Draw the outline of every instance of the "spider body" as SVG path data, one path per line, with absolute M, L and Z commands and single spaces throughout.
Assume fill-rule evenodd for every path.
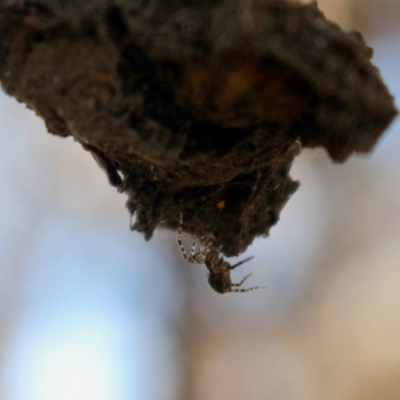
M 196 252 L 196 242 L 193 242 L 189 257 L 187 254 L 181 241 L 181 236 L 183 221 L 183 217 L 181 212 L 180 218 L 180 222 L 178 230 L 178 243 L 184 260 L 189 263 L 198 264 L 205 264 L 209 273 L 208 282 L 212 289 L 218 293 L 223 294 L 231 292 L 245 292 L 266 288 L 263 286 L 257 286 L 244 289 L 238 288 L 253 274 L 251 273 L 247 275 L 238 283 L 232 283 L 230 275 L 231 271 L 254 257 L 251 257 L 244 259 L 233 265 L 225 261 L 223 257 L 220 257 L 219 252 L 207 246 Z

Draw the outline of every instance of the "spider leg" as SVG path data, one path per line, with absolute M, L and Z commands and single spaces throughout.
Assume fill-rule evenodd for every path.
M 177 240 L 183 259 L 187 262 L 191 262 L 189 261 L 191 257 L 189 258 L 187 255 L 182 243 L 181 238 L 182 229 L 183 221 L 183 214 L 184 213 L 180 212 L 180 220 L 178 228 L 178 233 Z
M 244 289 L 231 289 L 230 292 L 243 292 L 241 293 L 246 292 L 260 289 L 264 289 L 267 287 L 265 286 L 254 286 L 256 287 L 252 287 Z
M 191 247 L 190 255 L 190 259 L 193 259 L 195 257 L 196 243 L 194 240 Z
M 252 256 L 250 257 L 245 259 L 233 265 L 229 266 L 229 269 L 232 270 L 237 267 L 250 260 L 254 258 L 254 256 Z
M 250 273 L 244 277 L 240 282 L 235 284 L 231 284 L 231 288 L 230 292 L 246 292 L 259 289 L 264 289 L 267 287 L 263 286 L 257 286 L 244 289 L 237 289 L 234 287 L 239 287 L 254 273 Z
M 183 215 L 181 211 L 180 216 L 180 220 L 178 230 L 177 241 L 183 258 L 185 262 L 196 264 L 203 264 L 205 260 L 206 254 L 206 250 L 201 250 L 197 252 L 196 251 L 196 244 L 195 240 L 192 244 L 189 257 L 187 254 L 182 243 L 181 238 L 183 222 Z
M 239 283 L 232 283 L 231 286 L 234 287 L 239 287 L 252 275 L 254 274 L 252 273 L 247 274 Z

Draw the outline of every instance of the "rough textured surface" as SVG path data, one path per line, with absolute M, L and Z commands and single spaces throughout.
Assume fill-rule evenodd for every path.
M 44 118 L 49 132 L 62 136 L 73 136 L 89 148 L 98 148 L 97 156 L 110 168 L 109 178 L 118 169 L 125 179 L 119 189 L 128 195 L 128 210 L 137 217 L 133 226 L 149 239 L 157 225 L 176 230 L 181 210 L 184 216 L 184 229 L 205 243 L 229 256 L 241 253 L 257 235 L 267 235 L 271 226 L 278 221 L 280 211 L 299 184 L 290 179 L 288 172 L 301 143 L 303 147 L 323 146 L 335 162 L 343 162 L 354 152 L 369 152 L 397 113 L 393 101 L 377 70 L 370 62 L 372 51 L 357 33 L 344 34 L 335 24 L 327 21 L 314 4 L 305 5 L 283 0 L 185 0 L 94 0 L 85 2 L 60 0 L 0 0 L 0 79 L 4 90 L 26 104 Z

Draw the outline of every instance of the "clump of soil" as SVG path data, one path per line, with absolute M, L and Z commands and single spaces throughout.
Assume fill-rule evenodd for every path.
M 67 1 L 63 0 L 2 0 L 0 4 L 0 80 L 5 91 L 34 110 L 45 120 L 49 132 L 61 136 L 73 136 L 88 149 L 92 149 L 113 182 L 128 195 L 127 207 L 135 219 L 134 228 L 150 239 L 156 226 L 177 229 L 181 211 L 184 217 L 183 228 L 208 246 L 230 256 L 243 252 L 256 236 L 268 235 L 270 227 L 277 223 L 281 209 L 299 185 L 288 177 L 291 163 L 302 147 L 324 147 L 334 162 L 343 162 L 354 152 L 365 153 L 370 151 L 397 113 L 393 101 L 377 70 L 370 62 L 372 51 L 357 32 L 345 33 L 336 25 L 326 20 L 314 3 L 306 5 L 287 0 L 118 0 Z M 119 185 L 118 173 L 124 181 Z

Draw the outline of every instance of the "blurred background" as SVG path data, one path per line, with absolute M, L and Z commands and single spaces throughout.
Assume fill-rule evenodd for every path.
M 232 273 L 236 281 L 254 268 L 258 272 L 245 283 L 249 286 L 266 284 L 268 289 L 243 294 L 219 295 L 208 287 L 205 266 L 183 263 L 173 232 L 159 231 L 149 243 L 130 229 L 124 196 L 111 187 L 91 156 L 70 139 L 62 139 L 46 134 L 43 122 L 23 106 L 0 92 L 0 133 L 3 144 L 0 149 L 0 400 L 185 400 L 265 399 L 278 400 L 400 400 L 400 127 L 396 120 L 371 157 L 354 157 L 344 165 L 333 165 L 322 151 L 304 151 L 297 159 L 290 175 L 301 182 L 301 187 L 290 200 L 269 238 L 256 240 L 244 256 L 255 255 L 255 259 Z M 399 61 L 400 57 L 400 3 L 396 0 L 320 0 L 319 5 L 326 15 L 344 28 L 360 30 L 375 52 L 374 60 L 393 94 L 400 95 Z

